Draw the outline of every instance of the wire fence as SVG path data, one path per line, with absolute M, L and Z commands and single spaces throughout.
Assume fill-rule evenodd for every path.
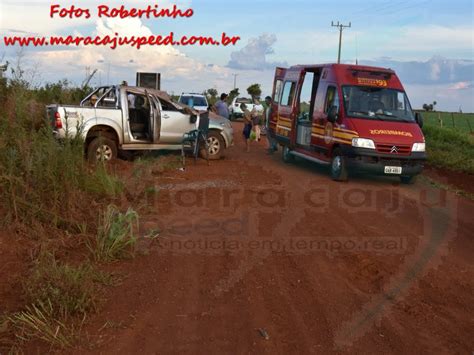
M 466 132 L 470 133 L 474 133 L 474 113 L 443 112 L 439 111 L 428 112 L 426 111 L 417 111 L 422 114 L 425 124 L 431 125 L 435 125 L 439 127 L 445 127 L 457 129 Z

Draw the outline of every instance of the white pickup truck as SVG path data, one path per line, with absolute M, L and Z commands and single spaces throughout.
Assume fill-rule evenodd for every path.
M 79 133 L 83 136 L 85 143 L 85 149 L 88 159 L 92 161 L 103 160 L 110 160 L 116 158 L 119 150 L 126 151 L 153 150 L 180 150 L 184 134 L 197 128 L 200 113 L 190 107 L 173 102 L 166 92 L 138 87 L 120 86 L 105 86 L 98 88 L 81 101 L 80 106 L 47 105 L 47 113 L 53 128 L 54 135 L 59 139 L 63 139 L 67 136 L 74 136 Z M 223 154 L 225 149 L 233 144 L 233 130 L 230 121 L 222 117 L 211 115 L 209 121 L 208 141 L 209 147 L 209 159 L 219 159 Z

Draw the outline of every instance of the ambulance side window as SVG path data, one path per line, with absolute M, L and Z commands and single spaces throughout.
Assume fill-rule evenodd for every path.
M 337 90 L 335 86 L 328 86 L 326 95 L 324 112 L 327 113 L 332 106 L 337 106 L 335 107 L 339 108 L 339 98 L 337 94 Z
M 314 72 L 306 72 L 299 97 L 299 119 L 309 120 L 310 114 L 310 108 L 313 88 L 314 78 Z
M 286 81 L 284 87 L 283 92 L 281 97 L 280 104 L 284 106 L 290 106 L 292 105 L 295 92 L 296 83 L 294 82 Z
M 275 84 L 274 92 L 273 101 L 274 102 L 278 103 L 280 98 L 283 81 L 279 79 L 278 79 Z

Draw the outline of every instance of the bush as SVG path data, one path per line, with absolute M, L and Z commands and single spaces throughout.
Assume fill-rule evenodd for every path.
M 428 162 L 435 166 L 461 172 L 474 173 L 474 138 L 470 135 L 454 129 L 425 125 L 423 129 L 425 136 L 427 148 Z

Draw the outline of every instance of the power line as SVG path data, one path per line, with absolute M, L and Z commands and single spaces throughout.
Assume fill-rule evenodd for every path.
M 340 24 L 338 20 L 337 24 L 335 24 L 332 20 L 331 25 L 333 27 L 338 27 L 339 29 L 339 46 L 338 55 L 338 59 L 337 63 L 340 64 L 341 51 L 342 39 L 342 32 L 344 28 L 350 28 L 351 26 L 351 22 L 347 25 Z

